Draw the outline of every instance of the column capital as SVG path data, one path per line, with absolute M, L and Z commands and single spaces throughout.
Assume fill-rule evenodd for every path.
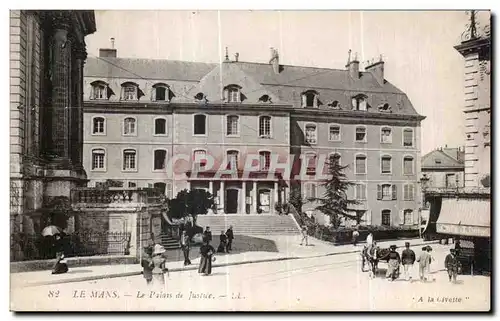
M 67 10 L 58 10 L 51 12 L 50 16 L 52 21 L 51 20 L 52 25 L 55 30 L 64 30 L 69 31 L 71 28 L 71 11 Z
M 75 42 L 72 47 L 75 58 L 81 60 L 85 61 L 87 57 L 86 44 L 84 43 Z

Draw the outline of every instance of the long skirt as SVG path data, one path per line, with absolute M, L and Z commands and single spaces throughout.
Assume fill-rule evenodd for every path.
M 396 278 L 397 271 L 399 267 L 399 263 L 398 260 L 389 260 L 388 265 L 386 276 L 388 278 L 390 277 L 394 279 Z
M 152 275 L 152 278 L 150 286 L 156 290 L 159 291 L 165 290 L 165 279 L 164 274 L 160 273 L 156 273 Z
M 201 258 L 198 272 L 201 273 L 211 274 L 212 270 L 212 256 L 206 256 L 208 257 L 202 256 Z

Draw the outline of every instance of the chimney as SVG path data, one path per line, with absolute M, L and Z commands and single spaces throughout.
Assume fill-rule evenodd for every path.
M 235 53 L 235 62 L 238 62 L 239 57 L 239 53 Z
M 99 57 L 117 58 L 117 51 L 114 47 L 115 38 L 110 38 L 111 44 L 111 48 L 103 48 L 99 49 Z
M 354 79 L 359 79 L 359 62 L 357 59 L 357 53 L 356 53 L 354 58 L 351 62 L 351 50 L 349 50 L 348 63 L 347 61 L 346 68 L 348 69 L 350 76 Z
M 272 66 L 275 73 L 275 74 L 279 74 L 280 70 L 279 60 L 279 56 L 278 52 L 275 48 L 271 47 L 271 58 L 269 62 Z
M 382 55 L 380 55 L 380 58 L 378 62 L 373 63 L 373 62 L 365 68 L 365 71 L 371 72 L 372 74 L 380 85 L 384 85 L 384 63 Z

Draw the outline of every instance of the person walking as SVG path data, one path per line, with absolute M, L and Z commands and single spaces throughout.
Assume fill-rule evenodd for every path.
M 225 253 L 225 250 L 227 246 L 227 237 L 224 232 L 225 231 L 221 231 L 220 238 L 220 243 L 217 250 L 218 253 Z
M 152 280 L 153 276 L 152 272 L 153 270 L 153 262 L 152 260 L 153 248 L 152 246 L 148 246 L 144 248 L 143 255 L 144 255 L 141 261 L 141 265 L 143 269 L 143 277 L 145 278 L 146 282 L 147 285 L 151 285 Z
M 308 240 L 307 227 L 305 226 L 303 226 L 301 231 L 302 235 L 301 243 L 299 244 L 302 246 L 305 240 L 305 245 L 308 246 Z
M 422 248 L 422 252 L 421 253 L 417 259 L 417 261 L 419 264 L 419 276 L 421 281 L 427 281 L 427 274 L 428 270 L 431 260 L 430 253 L 429 255 L 428 250 L 427 246 L 426 246 Z
M 427 273 L 429 282 L 430 281 L 434 281 L 434 271 L 432 271 L 432 267 L 433 267 L 432 263 L 435 260 L 432 254 L 432 248 L 431 246 L 427 246 L 427 251 L 429 254 L 430 259 L 429 264 L 427 267 Z
M 152 284 L 155 289 L 161 290 L 165 290 L 165 273 L 168 273 L 168 269 L 166 266 L 166 259 L 164 255 L 166 251 L 164 247 L 157 243 L 154 247 L 152 258 L 153 267 L 152 274 Z
M 227 246 L 226 251 L 228 254 L 231 250 L 232 252 L 232 243 L 234 238 L 233 227 L 234 226 L 230 225 L 228 230 L 226 231 L 227 241 Z
M 181 238 L 181 248 L 183 252 L 184 258 L 184 266 L 190 265 L 191 263 L 190 258 L 189 260 L 190 243 L 190 239 L 188 235 L 186 230 L 183 230 Z
M 457 257 L 457 253 L 456 249 L 450 249 L 450 253 L 446 256 L 445 261 L 445 267 L 447 270 L 449 278 L 449 281 L 455 283 L 456 281 L 460 266 L 460 263 Z
M 216 261 L 214 256 L 215 250 L 210 244 L 210 240 L 208 239 L 204 239 L 204 243 L 200 248 L 200 252 L 201 256 L 200 263 L 198 271 L 198 273 L 202 274 L 205 276 L 210 275 L 212 271 L 212 261 Z
M 352 234 L 352 242 L 354 246 L 356 246 L 358 241 L 359 233 L 357 230 L 358 229 L 355 229 Z
M 366 242 L 368 246 L 371 246 L 373 243 L 373 234 L 371 233 L 369 233 L 366 239 Z
M 410 249 L 410 244 L 409 242 L 405 242 L 405 250 L 403 250 L 402 255 L 402 262 L 404 274 L 405 279 L 408 281 L 412 279 L 412 273 L 413 265 L 416 259 L 416 256 L 413 250 Z
M 399 254 L 396 250 L 397 246 L 395 245 L 391 245 L 390 247 L 390 251 L 388 255 L 388 268 L 386 274 L 386 279 L 387 277 L 390 281 L 394 281 L 397 278 L 398 274 L 399 266 L 401 262 L 401 259 Z
M 210 228 L 211 227 L 207 226 L 203 234 L 203 238 L 208 240 L 210 243 L 212 240 L 212 231 L 211 233 Z
M 57 274 L 66 273 L 68 270 L 67 264 L 64 257 L 64 241 L 61 235 L 59 234 L 55 234 L 54 236 L 54 240 L 53 247 L 56 257 L 56 261 L 53 266 L 52 269 L 52 274 Z M 61 266 L 63 265 L 67 265 L 65 267 Z

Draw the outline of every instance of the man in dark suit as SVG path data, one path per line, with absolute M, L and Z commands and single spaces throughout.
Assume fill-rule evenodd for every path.
M 205 241 L 207 241 L 211 242 L 212 240 L 212 234 L 210 230 L 210 228 L 211 227 L 207 226 L 205 232 L 204 230 L 203 237 Z
M 227 239 L 226 252 L 229 253 L 232 249 L 232 242 L 234 238 L 233 229 L 232 224 L 226 232 Z
M 190 244 L 190 239 L 188 235 L 186 230 L 183 230 L 181 237 L 181 246 L 184 256 L 184 266 L 192 264 L 189 258 Z

